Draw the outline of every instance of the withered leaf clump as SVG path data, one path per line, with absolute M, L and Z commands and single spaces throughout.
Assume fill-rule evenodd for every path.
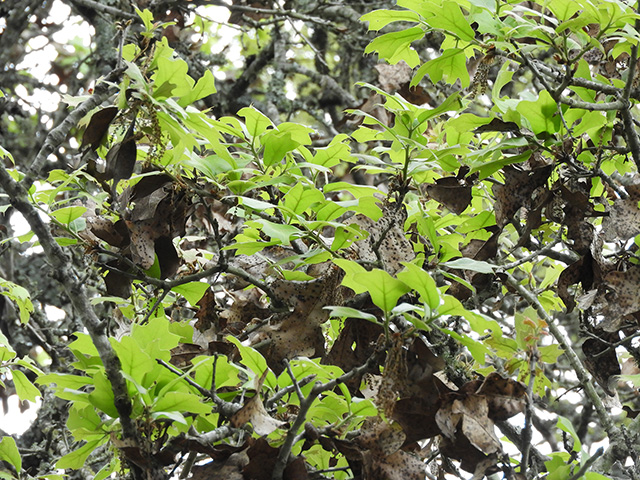
M 115 199 L 116 188 L 120 180 L 129 179 L 133 173 L 135 166 L 137 154 L 137 148 L 134 133 L 135 119 L 134 117 L 122 141 L 112 146 L 106 156 L 106 176 L 113 179 L 112 191 L 112 195 Z
M 478 469 L 492 471 L 503 448 L 495 432 L 495 422 L 508 419 L 524 410 L 526 389 L 522 383 L 506 378 L 494 372 L 483 379 L 467 382 L 458 390 L 445 384 L 437 375 L 445 366 L 444 361 L 435 355 L 422 339 L 414 338 L 405 343 L 398 338 L 390 349 L 382 376 L 369 383 L 375 403 L 391 423 L 377 418 L 370 418 L 361 429 L 361 435 L 347 449 L 345 443 L 341 441 L 339 450 L 347 456 L 354 471 L 363 470 L 363 478 L 403 478 L 391 472 L 391 464 L 398 468 L 404 466 L 402 472 L 410 478 L 423 472 L 417 468 L 421 458 L 410 452 L 413 445 L 418 441 L 440 436 L 441 452 L 447 456 L 461 461 L 462 468 L 473 473 Z
M 638 295 L 638 286 L 640 283 L 640 266 L 632 266 L 626 271 L 616 271 L 610 272 L 604 276 L 603 282 L 600 286 L 594 300 L 594 310 L 604 316 L 604 320 L 598 324 L 598 327 L 607 332 L 613 332 L 619 330 L 626 322 L 632 320 L 627 316 L 640 311 L 640 295 Z
M 466 176 L 469 170 L 468 166 L 461 168 L 456 176 L 443 177 L 436 180 L 435 184 L 429 184 L 424 187 L 428 196 L 432 198 L 456 214 L 461 214 L 470 205 L 472 198 L 472 182 L 477 178 L 477 174 L 468 179 Z
M 502 228 L 510 222 L 514 215 L 521 207 L 529 205 L 535 190 L 546 184 L 548 178 L 552 170 L 552 166 L 544 166 L 528 170 L 523 170 L 513 166 L 507 166 L 503 168 L 504 179 L 504 184 L 494 184 L 492 190 L 496 199 L 494 208 L 497 226 Z
M 324 356 L 324 339 L 321 326 L 329 317 L 329 312 L 323 308 L 327 305 L 338 305 L 342 303 L 342 295 L 343 289 L 339 287 L 344 274 L 336 265 L 331 265 L 328 271 L 320 277 L 309 281 L 291 281 L 280 279 L 275 279 L 270 282 L 271 289 L 281 302 L 290 308 L 289 312 L 274 315 L 269 325 L 262 327 L 254 337 L 254 342 L 259 342 L 267 338 L 271 340 L 269 344 L 262 352 L 265 356 L 271 368 L 278 372 L 282 370 L 282 361 L 297 356 Z
M 282 426 L 285 422 L 277 420 L 268 414 L 260 397 L 260 392 L 265 381 L 268 370 L 265 370 L 259 379 L 256 376 L 255 385 L 256 394 L 245 403 L 243 407 L 234 414 L 230 420 L 231 425 L 235 427 L 241 427 L 249 423 L 251 423 L 255 432 L 261 436 L 266 436 Z
M 393 275 L 404 268 L 401 262 L 408 262 L 415 258 L 413 247 L 405 235 L 403 226 L 407 216 L 404 206 L 393 203 L 385 203 L 382 208 L 383 215 L 379 220 L 375 221 L 361 214 L 356 215 L 344 223 L 358 225 L 361 229 L 369 233 L 369 237 L 356 241 L 351 247 L 358 260 L 374 263 L 382 262 L 382 269 Z
M 441 397 L 442 405 L 436 415 L 436 421 L 445 440 L 440 449 L 448 456 L 461 461 L 461 468 L 470 472 L 475 472 L 478 466 L 493 465 L 492 461 L 484 462 L 501 451 L 501 444 L 495 433 L 494 425 L 496 421 L 502 421 L 524 411 L 526 388 L 519 382 L 504 378 L 494 372 L 481 381 L 470 381 L 458 391 L 452 391 Z
M 618 198 L 612 205 L 607 208 L 608 215 L 602 220 L 602 230 L 604 240 L 609 242 L 619 240 L 625 241 L 640 233 L 640 208 L 637 207 L 640 200 L 640 185 L 630 185 L 625 187 L 628 194 L 628 198 Z
M 134 187 L 131 196 L 133 208 L 125 213 L 124 218 L 113 222 L 105 218 L 88 217 L 89 233 L 106 242 L 142 269 L 147 270 L 153 265 L 157 256 L 161 278 L 168 278 L 177 272 L 181 261 L 173 244 L 173 238 L 185 235 L 185 227 L 189 214 L 189 200 L 171 179 L 163 175 L 154 175 L 144 178 Z M 107 274 L 107 285 L 109 294 L 122 296 L 129 287 L 118 287 L 119 281 L 128 284 L 129 280 L 115 270 L 129 270 L 125 262 L 118 261 L 108 264 L 115 269 Z
M 610 387 L 610 382 L 613 377 L 621 374 L 621 368 L 615 350 L 611 345 L 619 340 L 619 333 L 598 332 L 598 338 L 594 337 L 589 338 L 584 341 L 582 348 L 585 358 L 585 365 L 598 383 L 608 395 L 613 396 L 614 394 Z

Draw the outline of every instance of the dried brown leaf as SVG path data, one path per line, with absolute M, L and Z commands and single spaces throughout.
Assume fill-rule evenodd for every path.
M 492 190 L 496 198 L 495 207 L 495 212 L 496 222 L 499 228 L 503 228 L 511 220 L 513 216 L 520 208 L 529 204 L 535 190 L 545 184 L 551 172 L 551 167 L 546 166 L 532 170 L 522 170 L 512 166 L 508 166 L 502 169 L 505 179 L 503 184 L 494 184 Z
M 96 150 L 99 146 L 107 132 L 111 123 L 114 119 L 119 111 L 117 107 L 111 106 L 97 111 L 91 118 L 87 127 L 84 132 L 81 144 L 81 149 L 88 145 L 90 146 L 92 150 Z
M 638 286 L 640 283 L 640 266 L 634 266 L 625 271 L 617 271 L 609 272 L 604 278 L 603 283 L 600 287 L 594 301 L 594 307 L 598 312 L 606 318 L 597 326 L 607 332 L 614 332 L 620 329 L 626 320 L 626 316 L 636 312 L 640 311 L 640 295 L 638 295 Z
M 585 365 L 596 381 L 608 395 L 612 396 L 615 394 L 610 390 L 611 378 L 622 373 L 615 349 L 609 346 L 619 340 L 619 336 L 618 332 L 613 333 L 601 332 L 600 335 L 606 342 L 598 338 L 587 338 L 583 344 L 582 348 L 585 358 Z
M 393 93 L 400 89 L 405 84 L 409 83 L 413 74 L 411 67 L 404 61 L 401 61 L 393 65 L 386 63 L 380 63 L 374 66 L 375 69 L 378 73 L 378 80 L 382 89 L 383 90 L 389 93 Z
M 637 207 L 640 200 L 640 185 L 633 185 L 625 187 L 629 195 L 627 198 L 618 198 L 607 210 L 609 215 L 602 220 L 602 228 L 604 240 L 610 242 L 618 240 L 626 241 L 640 233 L 640 208 Z
M 404 234 L 404 223 L 407 217 L 404 207 L 393 204 L 386 204 L 382 207 L 383 215 L 377 222 L 363 215 L 356 215 L 344 223 L 358 225 L 361 229 L 369 233 L 368 237 L 353 243 L 351 248 L 359 260 L 374 263 L 378 261 L 378 254 L 384 270 L 393 275 L 405 267 L 399 262 L 410 262 L 415 256 L 412 245 Z M 376 247 L 378 252 L 376 256 Z
M 526 386 L 522 383 L 509 378 L 503 378 L 497 372 L 492 372 L 484 380 L 476 393 L 486 397 L 489 410 L 488 414 L 489 418 L 495 421 L 504 421 L 524 411 L 525 406 Z
M 436 180 L 435 184 L 426 185 L 426 191 L 429 196 L 447 208 L 454 213 L 460 214 L 470 205 L 472 198 L 472 187 L 462 182 L 457 177 L 444 177 Z
M 270 416 L 266 410 L 259 394 L 267 374 L 268 370 L 265 370 L 261 377 L 256 379 L 256 395 L 249 399 L 241 409 L 232 416 L 230 423 L 235 427 L 241 427 L 249 423 L 251 423 L 255 432 L 260 436 L 264 436 L 268 435 L 286 423 L 278 420 Z

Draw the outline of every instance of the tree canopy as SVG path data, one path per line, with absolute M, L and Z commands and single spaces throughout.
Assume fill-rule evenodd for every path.
M 0 478 L 262 479 L 572 479 L 640 479 L 640 341 L 640 169 L 638 48 L 640 20 L 636 7 L 620 0 L 471 1 L 411 0 L 364 2 L 313 0 L 258 1 L 156 0 L 10 0 L 0 3 L 0 313 L 0 399 L 18 395 L 23 409 L 38 409 L 34 423 L 20 436 L 0 431 Z

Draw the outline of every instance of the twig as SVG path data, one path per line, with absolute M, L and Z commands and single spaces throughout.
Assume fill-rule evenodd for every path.
M 88 113 L 103 102 L 116 89 L 112 85 L 119 77 L 125 69 L 116 69 L 110 73 L 100 82 L 96 84 L 93 94 L 72 111 L 62 122 L 62 123 L 48 133 L 44 143 L 40 149 L 21 182 L 22 187 L 28 191 L 47 159 L 67 137 L 72 128 L 76 127 L 79 121 Z
M 300 380 L 293 384 L 279 390 L 271 397 L 267 399 L 264 403 L 265 408 L 268 409 L 274 404 L 282 398 L 297 389 L 306 385 L 315 379 L 316 375 L 312 374 Z M 288 361 L 287 364 L 288 367 Z
M 272 480 L 281 480 L 285 469 L 289 460 L 292 448 L 299 439 L 297 433 L 303 426 L 306 420 L 307 413 L 314 402 L 321 393 L 328 391 L 358 375 L 367 371 L 376 360 L 378 355 L 376 352 L 362 365 L 353 369 L 339 377 L 332 380 L 324 384 L 317 383 L 306 398 L 300 396 L 300 407 L 298 413 L 294 422 L 289 430 L 281 447 L 276 461 L 272 475 Z M 293 380 L 295 386 L 295 378 Z
M 201 386 L 185 373 L 169 364 L 161 359 L 156 359 L 156 362 L 182 378 L 204 396 L 211 399 L 215 403 L 218 408 L 218 412 L 225 417 L 229 418 L 239 410 L 242 408 L 242 404 L 238 403 L 228 402 L 222 399 L 215 393 L 214 389 L 209 390 Z
M 534 252 L 527 256 L 510 263 L 498 266 L 500 268 L 506 270 L 510 270 L 514 268 L 530 261 L 534 259 L 539 256 L 544 255 L 554 249 L 552 248 L 560 242 L 560 239 L 555 239 L 551 244 L 547 245 L 540 249 Z
M 507 277 L 507 284 L 514 288 L 522 298 L 530 304 L 547 324 L 550 332 L 562 348 L 569 362 L 589 399 L 592 403 L 603 427 L 607 433 L 612 444 L 626 451 L 628 447 L 625 444 L 625 439 L 620 430 L 614 423 L 607 409 L 604 405 L 601 397 L 596 390 L 587 370 L 583 365 L 575 350 L 573 349 L 570 341 L 560 329 L 546 311 L 536 296 L 519 283 L 510 273 L 504 273 Z
M 522 432 L 512 425 L 507 421 L 496 422 L 496 424 L 502 433 L 522 452 Z M 529 457 L 535 464 L 538 471 L 543 470 L 545 462 L 550 460 L 550 457 L 544 455 L 538 450 L 534 446 L 530 445 L 529 448 Z
M 156 301 L 152 307 L 140 323 L 142 325 L 146 324 L 158 307 L 167 295 L 169 292 L 169 290 L 163 290 L 162 294 L 158 297 Z
M 600 447 L 592 456 L 583 463 L 578 471 L 567 480 L 577 480 L 582 477 L 599 457 L 603 455 L 604 451 L 603 447 Z
M 117 8 L 92 0 L 73 0 L 70 2 L 76 5 L 80 5 L 91 9 L 119 17 L 127 19 L 136 20 L 141 23 L 141 19 L 136 15 L 128 12 L 123 11 Z
M 533 407 L 533 388 L 535 380 L 535 371 L 538 360 L 538 354 L 537 349 L 533 348 L 529 353 L 529 381 L 527 387 L 525 402 L 525 425 L 521 432 L 522 450 L 522 459 L 520 467 L 520 472 L 526 479 L 526 471 L 528 467 L 530 450 L 533 433 L 532 427 Z

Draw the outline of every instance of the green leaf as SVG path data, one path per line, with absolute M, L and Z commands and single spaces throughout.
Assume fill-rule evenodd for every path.
M 559 21 L 563 22 L 571 18 L 574 14 L 578 12 L 581 8 L 580 4 L 574 0 L 551 0 L 547 5 L 547 6 Z
M 466 57 L 463 50 L 459 48 L 452 48 L 446 50 L 438 57 L 423 64 L 418 70 L 411 81 L 411 85 L 414 86 L 420 82 L 424 76 L 428 74 L 432 83 L 436 83 L 443 79 L 450 84 L 454 83 L 459 79 L 463 88 L 469 87 L 470 79 L 466 64 Z
M 540 361 L 551 364 L 556 364 L 557 360 L 564 352 L 560 346 L 556 344 L 550 344 L 552 345 L 539 346 L 538 350 L 540 354 Z
M 72 469 L 77 470 L 83 467 L 88 456 L 98 447 L 106 442 L 109 436 L 105 435 L 103 439 L 90 441 L 81 447 L 66 455 L 65 455 L 56 462 L 56 468 L 61 469 Z
M 353 276 L 354 281 L 365 287 L 371 296 L 372 302 L 385 312 L 390 312 L 396 305 L 399 298 L 411 289 L 403 282 L 393 277 L 385 271 L 378 269 L 374 269 L 370 271 L 358 273 Z
M 420 22 L 420 16 L 416 13 L 410 10 L 392 10 L 380 9 L 369 12 L 359 18 L 361 22 L 369 22 L 368 31 L 378 31 L 390 23 L 399 21 L 412 22 Z
M 344 134 L 340 134 L 335 137 L 327 147 L 319 148 L 315 148 L 315 154 L 310 162 L 327 168 L 331 168 L 343 161 L 352 161 L 350 146 L 344 142 L 348 137 Z
M 350 307 L 336 306 L 327 306 L 323 309 L 329 310 L 332 317 L 345 318 L 357 318 L 364 319 L 370 321 L 374 323 L 379 323 L 376 316 Z
M 189 425 L 186 419 L 182 413 L 177 411 L 165 412 L 167 411 L 155 411 L 151 413 L 151 418 L 155 420 L 160 418 L 169 419 L 177 423 L 187 426 Z
M 570 420 L 563 416 L 559 415 L 558 417 L 557 426 L 563 431 L 571 435 L 574 441 L 573 451 L 580 452 L 582 445 L 578 435 L 573 426 Z
M 8 436 L 4 436 L 0 441 L 0 460 L 5 461 L 10 464 L 13 465 L 17 473 L 20 474 L 22 467 L 22 460 L 18 449 L 15 441 L 12 437 Z
M 34 382 L 40 385 L 48 385 L 55 384 L 58 389 L 66 389 L 79 390 L 93 383 L 91 377 L 79 375 L 50 373 L 48 374 L 39 376 Z
M 534 101 L 521 101 L 517 107 L 517 111 L 528 121 L 531 126 L 531 130 L 536 134 L 546 132 L 554 134 L 559 131 L 561 123 L 561 119 L 558 113 L 558 106 L 556 102 L 551 96 L 548 91 L 544 90 L 540 92 L 538 100 Z
M 19 310 L 20 319 L 23 324 L 28 322 L 30 315 L 34 310 L 34 308 L 30 298 L 29 292 L 24 288 L 10 281 L 0 277 L 0 286 L 7 290 L 0 291 L 0 294 L 4 295 L 11 299 L 15 303 Z
M 76 402 L 71 407 L 67 421 L 67 426 L 76 440 L 96 440 L 95 436 L 102 437 L 105 433 L 102 428 L 102 422 L 94 407 L 90 405 L 79 406 Z
M 35 402 L 37 398 L 41 396 L 39 391 L 32 382 L 28 379 L 24 373 L 19 370 L 15 369 L 11 371 L 11 372 L 18 397 L 22 400 L 27 400 L 31 402 Z
M 424 31 L 419 27 L 413 27 L 408 29 L 397 32 L 392 32 L 377 37 L 365 48 L 365 53 L 377 52 L 381 58 L 385 59 L 391 64 L 396 64 L 403 59 L 412 69 L 420 63 L 420 59 L 416 51 L 411 47 L 411 43 L 424 37 Z
M 9 345 L 9 342 L 5 335 L 0 331 L 0 363 L 9 361 L 16 357 L 16 353 L 14 349 Z
M 324 196 L 319 190 L 312 186 L 304 185 L 300 182 L 298 183 L 292 188 L 287 193 L 284 198 L 284 206 L 296 214 L 299 215 L 305 212 L 308 208 L 317 203 L 321 203 L 325 200 Z
M 185 107 L 198 100 L 212 94 L 216 93 L 214 77 L 210 70 L 206 70 L 204 74 L 197 82 L 193 88 L 185 95 L 178 100 L 178 104 L 182 107 Z
M 152 12 L 147 9 L 141 10 L 134 6 L 135 13 L 140 17 L 144 24 L 147 32 L 151 32 L 154 29 L 153 24 L 153 16 Z
M 464 16 L 457 2 L 443 1 L 441 8 L 433 4 L 429 5 L 430 15 L 425 19 L 434 29 L 443 30 L 454 35 L 458 38 L 467 42 L 473 42 L 476 34 L 470 25 L 471 21 Z
M 441 265 L 450 268 L 456 269 L 469 270 L 485 274 L 489 274 L 494 272 L 496 266 L 484 261 L 480 261 L 469 258 L 464 257 L 446 262 L 441 263 Z
M 101 411 L 113 418 L 118 418 L 119 414 L 115 406 L 114 394 L 110 383 L 106 377 L 104 371 L 100 371 L 93 375 L 93 379 L 94 389 L 88 396 L 90 403 Z
M 238 111 L 238 115 L 244 118 L 247 130 L 250 138 L 255 138 L 266 131 L 269 128 L 274 126 L 270 119 L 253 107 L 244 107 Z
M 114 338 L 109 339 L 120 361 L 122 371 L 128 374 L 136 381 L 141 384 L 145 373 L 153 369 L 155 365 L 155 363 L 148 354 L 147 349 L 142 346 L 131 336 L 123 336 L 119 341 Z
M 154 98 L 161 98 L 158 89 L 164 89 L 162 92 L 162 97 L 168 97 L 173 96 L 180 97 L 189 95 L 194 87 L 194 80 L 188 74 L 188 65 L 183 59 L 172 59 L 165 57 L 161 57 L 157 59 L 157 69 L 152 78 L 156 87 L 154 90 Z M 167 89 L 164 84 L 172 84 L 176 87 Z
M 211 413 L 212 409 L 212 405 L 207 405 L 201 402 L 199 396 L 184 392 L 169 392 L 160 397 L 156 398 L 152 406 L 152 412 L 190 412 L 200 414 L 204 414 Z
M 265 380 L 265 385 L 273 389 L 277 384 L 276 378 L 272 371 L 268 368 L 266 360 L 258 351 L 253 348 L 243 345 L 238 339 L 233 336 L 227 336 L 226 340 L 234 344 L 238 349 L 242 358 L 242 363 L 247 367 L 255 374 L 259 376 L 263 374 L 265 370 L 269 370 Z
M 282 161 L 286 154 L 300 145 L 300 143 L 293 139 L 290 132 L 286 132 L 270 131 L 261 138 L 261 142 L 264 146 L 263 162 L 265 166 L 271 166 Z
M 483 179 L 488 177 L 502 168 L 507 165 L 511 165 L 517 163 L 521 163 L 527 161 L 532 154 L 531 150 L 519 154 L 513 155 L 508 155 L 496 154 L 494 159 L 490 161 L 482 161 L 477 164 L 472 166 L 470 170 L 470 174 L 477 172 L 479 173 L 479 179 Z M 523 139 L 524 143 L 526 144 L 526 140 Z
M 206 291 L 210 286 L 209 284 L 204 282 L 194 281 L 173 287 L 171 290 L 184 296 L 191 306 L 195 307 L 198 302 L 202 297 Z
M 400 262 L 407 268 L 397 274 L 397 278 L 419 293 L 423 301 L 433 310 L 439 306 L 440 302 L 440 293 L 431 275 L 415 264 L 406 262 Z
M 171 323 L 165 316 L 159 316 L 150 319 L 146 325 L 134 324 L 132 328 L 131 336 L 135 339 L 143 350 L 153 359 L 162 359 L 169 362 L 170 356 L 170 350 L 178 346 L 181 337 L 172 331 L 174 327 L 175 323 Z
M 285 245 L 289 244 L 292 237 L 298 237 L 302 235 L 302 232 L 296 227 L 292 225 L 280 224 L 264 219 L 257 219 L 245 223 L 249 226 L 259 225 L 261 230 L 268 236 L 273 239 L 276 240 Z
M 355 280 L 355 276 L 362 273 L 367 273 L 366 269 L 355 261 L 351 260 L 337 258 L 332 261 L 341 268 L 346 273 L 342 281 L 342 285 L 352 289 L 357 294 L 363 293 L 368 290 L 366 286 Z

